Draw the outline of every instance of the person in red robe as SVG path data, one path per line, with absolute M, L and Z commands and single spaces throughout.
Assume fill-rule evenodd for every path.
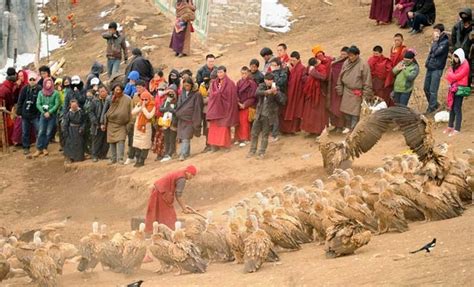
M 403 43 L 404 39 L 402 34 L 398 33 L 396 33 L 393 38 L 394 44 L 391 49 L 390 58 L 392 66 L 393 67 L 395 67 L 399 62 L 403 61 L 404 57 L 404 55 L 407 50 L 406 46 Z M 395 75 L 392 72 L 388 74 L 387 80 L 388 88 L 393 91 L 393 87 L 395 79 Z
M 329 103 L 327 103 L 329 107 L 331 125 L 335 128 L 335 132 L 342 132 L 344 128 L 345 121 L 344 114 L 340 111 L 340 107 L 342 99 L 342 97 L 337 94 L 335 88 L 344 63 L 348 57 L 348 49 L 350 49 L 346 46 L 341 49 L 339 57 L 332 62 L 330 71 L 328 89 L 328 95 Z
M 372 0 L 370 12 L 369 19 L 376 20 L 376 25 L 385 25 L 390 23 L 392 19 L 392 15 L 394 6 L 393 4 L 393 0 Z
M 217 79 L 212 82 L 209 94 L 208 109 L 206 117 L 209 122 L 208 142 L 211 147 L 211 152 L 215 152 L 220 148 L 229 149 L 231 146 L 231 127 L 237 126 L 239 123 L 239 113 L 237 92 L 237 88 L 234 82 L 227 76 L 225 66 L 220 66 L 217 70 Z
M 288 134 L 293 134 L 301 130 L 301 120 L 303 116 L 304 98 L 303 90 L 306 77 L 306 67 L 301 62 L 300 56 L 299 52 L 293 51 L 290 56 L 289 74 L 287 96 L 287 102 L 282 111 L 280 118 L 280 132 Z
M 145 221 L 146 227 L 145 231 L 151 234 L 153 222 L 157 221 L 160 223 L 165 225 L 174 230 L 175 223 L 177 219 L 174 203 L 175 197 L 182 210 L 186 214 L 191 213 L 193 209 L 188 205 L 186 205 L 182 197 L 186 181 L 191 180 L 197 173 L 196 166 L 190 165 L 185 168 L 166 174 L 155 182 L 149 198 Z
M 235 133 L 235 140 L 239 142 L 241 147 L 244 147 L 249 140 L 250 142 L 250 133 L 251 127 L 249 119 L 249 108 L 255 107 L 256 101 L 256 91 L 258 86 L 254 80 L 250 76 L 250 70 L 247 66 L 243 66 L 241 70 L 241 79 L 237 83 L 237 89 L 239 112 L 239 125 Z
M 280 43 L 277 47 L 277 53 L 278 57 L 282 63 L 281 66 L 282 69 L 286 69 L 289 63 L 290 59 L 290 58 L 287 52 L 287 45 L 284 43 Z
M 0 107 L 4 107 L 6 110 L 6 112 L 0 112 L 0 114 L 3 118 L 4 123 L 6 128 L 5 133 L 5 137 L 7 140 L 9 145 L 13 145 L 12 136 L 14 128 L 14 122 L 10 115 L 18 97 L 18 93 L 17 74 L 14 68 L 11 67 L 7 69 L 7 76 L 4 82 L 0 84 Z
M 391 94 L 392 90 L 390 87 L 391 83 L 387 81 L 388 75 L 392 73 L 392 65 L 391 60 L 383 55 L 383 48 L 380 46 L 375 46 L 373 49 L 373 55 L 368 59 L 368 63 L 371 71 L 372 79 L 372 87 L 375 95 L 382 99 L 386 102 L 387 106 L 393 106 L 394 104 L 390 94 Z
M 13 100 L 15 105 L 18 102 L 19 95 L 21 91 L 24 87 L 28 85 L 29 81 L 28 74 L 26 70 L 20 70 L 17 74 L 16 90 L 14 96 L 14 100 Z M 22 121 L 21 116 L 16 116 L 14 120 L 14 124 L 11 136 L 11 141 L 16 145 L 21 146 L 22 142 Z M 15 111 L 15 115 L 17 114 L 16 110 L 16 106 L 15 106 L 14 106 Z

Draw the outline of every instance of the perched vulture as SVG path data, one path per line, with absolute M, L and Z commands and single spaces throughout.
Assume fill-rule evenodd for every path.
M 325 247 L 326 255 L 327 258 L 334 258 L 338 257 L 352 254 L 359 248 L 369 243 L 371 236 L 371 232 L 363 228 L 360 224 L 353 220 L 348 219 L 339 222 L 333 225 L 327 229 L 327 235 Z
M 78 272 L 84 272 L 90 270 L 92 272 L 99 262 L 99 258 L 101 239 L 99 232 L 99 222 L 93 222 L 92 227 L 92 233 L 80 239 L 79 249 L 80 259 L 77 268 Z
M 268 234 L 263 230 L 259 228 L 257 219 L 254 215 L 250 215 L 249 218 L 253 225 L 254 230 L 244 241 L 244 273 L 250 273 L 258 271 L 262 265 L 267 259 L 270 253 L 273 246 L 272 240 Z
M 275 220 L 270 210 L 264 210 L 263 215 L 263 219 L 262 228 L 270 237 L 273 243 L 276 245 L 286 249 L 296 250 L 300 250 L 301 248 L 300 244 L 296 240 L 292 235 L 292 230 L 288 228 L 288 226 L 283 224 L 279 221 Z
M 3 254 L 0 254 L 0 282 L 1 282 L 8 277 L 7 276 L 10 272 L 10 266 L 9 262 L 8 262 Z
M 125 238 L 119 233 L 116 233 L 111 240 L 103 242 L 101 246 L 100 252 L 98 257 L 101 264 L 104 269 L 107 268 L 114 272 L 121 272 L 122 264 L 122 254 L 123 254 Z
M 164 273 L 172 268 L 175 264 L 174 260 L 170 254 L 170 250 L 172 242 L 165 239 L 163 234 L 159 230 L 159 223 L 154 221 L 153 226 L 152 243 L 149 247 L 150 251 L 155 258 L 159 260 L 161 267 L 157 273 Z
M 186 237 L 185 231 L 181 229 L 181 222 L 177 221 L 175 225 L 175 230 L 173 233 L 173 244 L 170 249 L 170 254 L 175 261 L 177 265 L 179 270 L 179 274 L 181 274 L 183 270 L 193 273 L 205 273 L 207 269 L 207 263 L 202 259 L 199 251 L 197 247 L 190 241 Z
M 36 283 L 41 287 L 46 287 L 57 286 L 57 277 L 58 275 L 57 270 L 57 266 L 53 259 L 48 255 L 46 248 L 40 247 L 34 251 L 34 254 L 31 260 L 30 265 L 31 274 Z
M 146 254 L 145 235 L 145 223 L 140 223 L 138 232 L 136 230 L 134 237 L 130 240 L 125 242 L 124 247 L 122 259 L 122 272 L 126 274 L 131 274 L 140 269 L 141 265 Z
M 403 210 L 400 204 L 396 200 L 391 192 L 386 190 L 379 194 L 379 199 L 374 206 L 375 210 L 375 214 L 378 219 L 378 228 L 379 234 L 386 233 L 392 228 L 399 232 L 404 232 L 408 230 L 408 224 L 405 218 Z
M 373 213 L 365 204 L 360 204 L 357 197 L 353 195 L 349 195 L 346 199 L 347 204 L 343 211 L 345 216 L 356 221 L 360 223 L 367 229 L 375 233 L 378 231 L 378 225 Z

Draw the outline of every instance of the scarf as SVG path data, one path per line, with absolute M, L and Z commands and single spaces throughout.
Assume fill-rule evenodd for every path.
M 54 84 L 51 78 L 48 78 L 43 81 L 43 86 L 42 90 L 43 96 L 47 97 L 51 96 L 54 92 Z M 46 88 L 48 82 L 49 84 L 50 82 L 50 88 Z
M 154 78 L 150 80 L 149 87 L 150 92 L 153 93 L 158 90 L 161 84 L 164 83 L 165 79 L 164 78 L 156 79 Z
M 118 94 L 117 95 L 114 91 L 112 98 L 112 102 L 115 102 L 123 96 L 123 92 L 121 92 Z
M 155 106 L 155 104 L 151 95 L 148 91 L 144 91 L 140 96 L 142 107 L 142 108 L 145 107 L 148 112 L 151 112 Z M 146 117 L 142 110 L 141 112 L 140 110 L 138 117 L 137 129 L 141 132 L 145 133 L 146 131 L 146 125 L 149 121 Z M 143 101 L 147 99 L 146 103 Z

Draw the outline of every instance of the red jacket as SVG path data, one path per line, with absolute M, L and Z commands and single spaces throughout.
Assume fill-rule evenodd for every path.
M 450 67 L 446 75 L 446 79 L 450 85 L 457 83 L 457 85 L 462 86 L 467 86 L 468 84 L 468 80 L 470 72 L 470 69 L 469 64 L 467 60 L 464 60 L 462 64 L 461 64 L 454 72 L 452 67 Z
M 5 101 L 5 106 L 10 112 L 12 108 L 15 104 L 15 95 L 17 87 L 16 83 L 9 80 L 5 80 L 0 86 L 0 106 L 3 106 L 3 101 Z

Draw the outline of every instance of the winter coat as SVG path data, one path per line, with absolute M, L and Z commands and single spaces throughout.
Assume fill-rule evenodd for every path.
M 428 70 L 444 70 L 448 56 L 449 50 L 449 38 L 447 34 L 443 32 L 439 37 L 438 41 L 434 41 L 431 46 L 425 65 Z
M 256 120 L 260 119 L 263 115 L 269 118 L 271 122 L 272 122 L 278 119 L 278 113 L 279 107 L 285 105 L 287 99 L 285 94 L 280 91 L 278 91 L 276 95 L 267 95 L 266 91 L 271 89 L 271 87 L 267 87 L 266 83 L 261 83 L 258 87 L 256 94 L 257 99 L 256 116 Z
M 26 119 L 33 119 L 39 117 L 40 113 L 36 106 L 37 101 L 39 92 L 41 91 L 41 87 L 37 85 L 33 86 L 28 85 L 21 90 L 17 105 L 17 114 L 22 117 Z
M 62 107 L 62 111 L 64 115 L 68 110 L 69 112 L 70 106 L 70 101 L 73 99 L 77 100 L 78 103 L 80 108 L 84 108 L 84 107 L 86 100 L 85 90 L 82 87 L 84 82 L 80 82 L 80 83 L 77 88 L 79 89 L 76 91 L 72 89 L 65 93 L 64 103 Z
M 122 49 L 123 51 L 123 55 L 126 62 L 128 59 L 126 40 L 124 36 L 121 33 L 117 32 L 115 34 L 111 34 L 108 32 L 102 33 L 102 37 L 107 40 L 107 45 L 106 56 L 108 59 L 121 60 L 122 58 Z
M 99 98 L 94 98 L 92 101 L 90 108 L 89 118 L 91 125 L 91 134 L 93 135 L 97 135 L 97 132 L 100 127 L 101 123 L 102 122 L 100 122 L 103 110 L 105 105 L 106 99 L 102 100 Z
M 395 75 L 394 91 L 397 92 L 403 93 L 407 93 L 412 91 L 414 86 L 414 82 L 419 73 L 419 67 L 417 63 L 413 62 L 411 64 L 407 66 L 403 69 L 398 69 L 398 66 L 394 67 L 392 71 Z
M 200 84 L 203 83 L 205 78 L 209 78 L 210 79 L 211 72 L 212 72 L 207 65 L 204 65 L 198 70 L 196 76 L 196 80 L 198 85 L 202 85 Z M 213 69 L 215 69 L 214 67 Z
M 461 48 L 464 50 L 465 55 L 469 58 L 470 48 L 474 41 L 470 40 L 469 35 L 473 29 L 474 23 L 472 23 L 472 10 L 469 8 L 464 8 L 458 15 L 464 14 L 462 13 L 467 14 L 471 21 L 471 24 L 466 29 L 462 20 L 458 21 L 454 26 L 452 30 L 451 37 L 451 44 L 454 50 Z
M 465 59 L 465 56 L 462 49 L 460 48 L 454 52 L 455 56 L 456 54 L 460 60 L 460 65 L 455 71 L 452 66 L 449 69 L 446 75 L 446 80 L 448 81 L 449 85 L 457 84 L 459 86 L 467 86 L 469 78 L 470 72 L 469 62 Z
M 429 23 L 432 24 L 435 22 L 436 18 L 436 9 L 435 5 L 434 0 L 415 0 L 415 5 L 412 10 L 415 14 L 422 14 L 426 16 L 428 20 Z
M 112 102 L 112 96 L 109 96 L 106 101 L 103 110 L 101 118 L 101 124 L 106 125 L 107 133 L 107 143 L 116 143 L 120 141 L 125 141 L 127 134 L 127 126 L 130 121 L 131 117 L 131 99 L 124 95 Z
M 38 110 L 42 115 L 46 112 L 51 113 L 49 114 L 55 115 L 57 112 L 59 108 L 59 95 L 58 91 L 55 90 L 52 95 L 47 97 L 43 95 L 43 91 L 39 91 L 38 98 L 36 104 L 36 106 Z
M 5 101 L 5 107 L 9 110 L 11 110 L 15 103 L 15 94 L 17 87 L 17 86 L 15 82 L 16 78 L 12 78 L 8 77 L 1 85 L 0 83 L 0 106 L 3 106 L 3 101 Z
M 274 75 L 274 81 L 277 86 L 281 92 L 285 94 L 287 93 L 288 85 L 288 74 L 287 69 L 281 69 L 273 71 L 272 70 L 272 74 Z
M 133 108 L 132 113 L 136 118 L 134 124 L 133 143 L 133 147 L 143 150 L 147 150 L 151 148 L 152 144 L 152 126 L 151 121 L 155 114 L 155 106 L 150 112 L 144 107 L 138 106 Z M 147 120 L 145 127 L 145 132 L 140 131 L 138 128 L 139 116 L 138 116 L 141 111 Z
M 370 69 L 367 63 L 360 58 L 353 62 L 346 60 L 344 63 L 335 88 L 337 95 L 342 96 L 340 111 L 346 114 L 355 116 L 359 116 L 360 114 L 361 105 L 363 98 L 372 97 L 372 82 Z
M 104 66 L 100 63 L 96 61 L 92 66 L 89 74 L 86 78 L 85 85 L 85 91 L 87 91 L 92 88 L 91 84 L 91 80 L 94 78 L 98 78 L 99 80 L 99 84 L 101 83 L 100 78 L 100 73 L 101 75 L 104 71 Z
M 152 65 L 150 61 L 142 56 L 135 56 L 130 62 L 126 68 L 125 71 L 125 75 L 130 75 L 128 74 L 132 71 L 136 71 L 139 73 L 140 79 L 148 83 L 153 77 L 154 75 L 154 70 Z M 127 78 L 125 83 L 129 82 Z
M 175 114 L 177 119 L 178 119 L 177 136 L 180 139 L 190 139 L 194 136 L 198 137 L 201 135 L 202 113 L 203 102 L 202 101 L 202 96 L 196 91 L 190 91 L 188 95 L 184 97 L 184 89 L 182 94 L 179 98 Z

